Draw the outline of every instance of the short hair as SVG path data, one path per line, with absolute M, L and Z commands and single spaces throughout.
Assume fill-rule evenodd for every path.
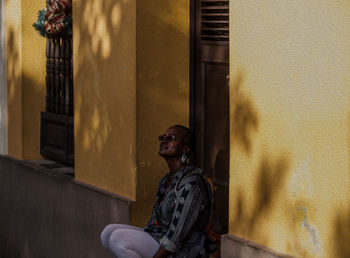
M 171 128 L 176 128 L 181 130 L 183 139 L 182 139 L 190 148 L 192 153 L 194 146 L 194 135 L 191 129 L 188 128 L 182 125 L 179 125 L 177 124 L 170 127 Z

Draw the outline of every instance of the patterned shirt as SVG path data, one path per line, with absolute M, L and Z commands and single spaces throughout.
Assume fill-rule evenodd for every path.
M 158 241 L 163 248 L 171 253 L 169 257 L 179 258 L 184 257 L 188 258 L 201 257 L 207 255 L 206 247 L 209 245 L 208 240 L 205 236 L 205 229 L 208 224 L 211 201 L 201 176 L 203 172 L 199 169 L 193 166 L 187 166 L 186 168 L 175 173 L 173 177 L 171 185 L 167 188 L 170 176 L 168 172 L 160 181 L 156 198 L 156 202 L 154 206 L 151 218 L 145 227 L 145 231 L 149 233 L 152 237 Z

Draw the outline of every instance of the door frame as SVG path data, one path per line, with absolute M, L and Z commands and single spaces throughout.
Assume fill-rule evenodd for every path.
M 205 130 L 204 126 L 205 122 L 204 120 L 205 112 L 195 100 L 197 96 L 203 104 L 205 100 L 204 92 L 196 92 L 197 89 L 196 74 L 197 73 L 201 72 L 204 68 L 202 64 L 197 64 L 197 58 L 200 54 L 200 42 L 195 39 L 200 38 L 200 29 L 196 22 L 196 12 L 198 7 L 197 4 L 197 0 L 190 0 L 190 39 L 189 70 L 190 70 L 189 77 L 189 127 L 193 133 L 197 133 L 197 137 L 201 139 L 203 146 L 198 146 L 201 151 L 200 155 L 204 158 L 204 142 Z M 196 116 L 201 118 L 200 129 L 199 133 L 196 127 Z M 201 164 L 196 165 L 204 167 L 204 162 L 202 159 Z M 227 45 L 224 43 L 218 42 L 218 45 Z M 228 57 L 228 67 L 230 67 L 230 60 Z M 195 161 L 195 157 L 192 157 L 191 161 Z M 202 80 L 204 80 L 202 75 Z M 228 47 L 229 49 L 229 42 Z
M 189 80 L 190 84 L 189 91 L 189 125 L 191 130 L 196 134 L 196 138 L 199 142 L 195 143 L 194 149 L 197 151 L 191 161 L 201 168 L 205 170 L 205 131 L 207 130 L 205 127 L 205 107 L 203 106 L 205 102 L 205 89 L 203 88 L 199 89 L 198 85 L 199 81 L 205 82 L 204 68 L 208 64 L 227 64 L 228 72 L 229 73 L 230 62 L 229 57 L 229 41 L 222 42 L 218 41 L 214 45 L 221 48 L 219 58 L 212 59 L 207 56 L 206 52 L 201 44 L 201 30 L 200 25 L 197 21 L 197 17 L 200 6 L 197 4 L 201 2 L 197 0 L 190 0 L 190 53 L 189 57 L 190 61 L 190 76 Z M 223 228 L 222 233 L 227 233 L 229 225 L 229 199 L 225 200 L 221 200 L 216 203 L 222 203 L 226 205 L 225 209 L 227 208 L 226 216 L 221 218 L 226 221 L 222 224 Z M 227 188 L 228 193 L 229 198 L 229 178 L 230 170 L 228 165 L 228 171 L 227 186 L 222 186 L 221 189 Z M 223 46 L 227 47 L 227 56 L 225 50 L 221 51 Z M 230 107 L 230 102 L 228 99 L 228 104 Z M 211 44 L 206 45 L 211 47 Z
M 5 1 L 1 1 L 0 6 L 0 154 L 4 155 L 8 153 L 7 130 L 7 71 L 6 66 L 7 68 L 6 49 L 6 41 L 5 10 Z
M 200 30 L 197 26 L 196 19 L 197 3 L 196 5 L 197 0 L 190 0 L 190 79 L 189 102 L 189 126 L 193 133 L 196 133 L 196 115 L 202 117 L 201 122 L 201 131 L 197 137 L 201 139 L 204 144 L 204 110 L 200 109 L 198 104 L 199 103 L 195 101 L 195 97 L 198 95 L 196 91 L 196 74 L 202 69 L 201 65 L 196 63 L 197 62 L 197 58 L 200 54 L 199 42 L 195 39 L 199 38 Z M 201 164 L 195 164 L 203 169 L 204 169 L 204 164 L 202 161 Z M 196 161 L 196 157 L 192 154 L 191 161 L 192 162 Z M 204 145 L 203 148 L 199 148 L 203 152 L 198 155 L 204 156 Z M 203 93 L 200 97 L 202 102 L 204 101 L 204 96 Z M 196 149 L 196 142 L 193 148 Z
M 195 89 L 195 60 L 196 62 L 195 48 L 196 44 L 195 39 L 196 30 L 195 25 L 196 27 L 195 18 L 195 0 L 190 0 L 190 53 L 190 64 L 189 62 L 190 67 L 189 82 L 190 82 L 189 93 L 189 126 L 192 131 L 194 131 L 195 115 L 195 109 L 194 107 L 195 103 L 194 99 Z

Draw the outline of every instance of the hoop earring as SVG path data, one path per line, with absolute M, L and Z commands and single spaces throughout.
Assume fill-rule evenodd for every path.
M 186 153 L 185 155 L 184 153 L 181 157 L 181 161 L 182 163 L 186 163 L 187 159 Z

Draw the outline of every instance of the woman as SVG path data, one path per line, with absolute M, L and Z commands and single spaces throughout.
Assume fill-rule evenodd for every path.
M 208 240 L 205 235 L 205 229 L 208 224 L 210 214 L 211 196 L 203 179 L 201 170 L 193 166 L 188 165 L 187 161 L 193 147 L 193 135 L 189 128 L 179 125 L 175 125 L 167 129 L 163 135 L 159 136 L 160 144 L 159 151 L 159 155 L 163 157 L 167 163 L 169 172 L 160 180 L 156 199 L 151 218 L 144 229 L 128 225 L 116 224 L 108 225 L 101 234 L 101 241 L 105 248 L 118 257 L 153 257 L 157 258 L 166 257 L 205 257 L 208 253 L 208 249 L 213 249 L 213 243 Z

